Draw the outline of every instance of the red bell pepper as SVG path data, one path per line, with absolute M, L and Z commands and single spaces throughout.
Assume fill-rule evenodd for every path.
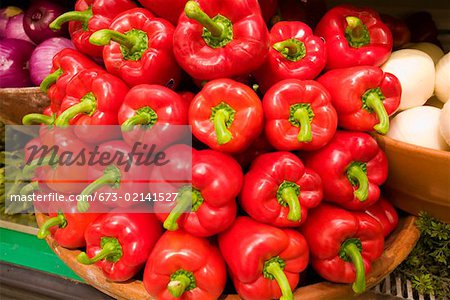
M 119 210 L 114 210 L 98 218 L 87 227 L 85 232 L 86 246 L 86 252 L 81 252 L 77 257 L 78 262 L 86 265 L 95 264 L 102 269 L 103 273 L 107 279 L 117 282 L 121 282 L 131 279 L 144 265 L 157 241 L 162 234 L 162 230 L 158 221 L 152 213 L 143 213 L 143 208 L 136 208 L 135 212 L 124 213 Z
M 218 239 L 221 252 L 229 268 L 231 277 L 238 294 L 243 298 L 249 300 L 257 300 L 279 298 L 285 300 L 293 299 L 292 291 L 299 281 L 299 274 L 307 268 L 309 257 L 308 246 L 305 239 L 299 232 L 289 229 L 284 230 L 257 222 L 248 217 L 238 217 L 232 227 L 220 235 Z
M 283 21 L 300 21 L 308 24 L 311 28 L 315 28 L 317 24 L 327 10 L 327 6 L 325 0 L 283 0 L 279 2 L 279 6 L 277 14 L 272 18 L 271 23 L 273 25 L 278 22 Z
M 122 134 L 126 142 L 132 147 L 137 142 L 150 145 L 155 145 L 158 149 L 163 149 L 181 138 L 185 132 L 182 127 L 187 127 L 189 102 L 181 96 L 168 88 L 157 85 L 144 85 L 146 84 L 133 87 L 126 96 L 123 103 L 118 112 L 118 121 L 122 128 Z M 141 124 L 144 128 L 136 126 Z
M 278 227 L 296 227 L 307 221 L 308 210 L 320 204 L 323 197 L 323 193 L 321 179 L 317 173 L 305 167 L 300 159 L 295 155 L 289 152 L 274 152 L 263 154 L 254 160 L 250 168 L 249 172 L 245 174 L 244 181 L 240 196 L 240 202 L 244 210 L 255 220 Z
M 355 67 L 339 69 L 329 71 L 316 80 L 325 86 L 331 95 L 332 103 L 338 114 L 338 122 L 340 127 L 350 130 L 357 131 L 365 131 L 369 132 L 374 130 L 381 134 L 386 134 L 389 129 L 389 116 L 395 113 L 400 104 L 401 94 L 401 85 L 396 76 L 390 73 L 384 73 L 379 67 L 367 66 L 359 66 Z
M 315 34 L 324 38 L 326 42 L 327 50 L 327 69 L 333 69 L 364 65 L 379 66 L 385 62 L 391 54 L 393 43 L 392 35 L 387 26 L 381 20 L 377 12 L 368 8 L 358 8 L 348 5 L 341 5 L 333 8 L 325 14 L 318 24 L 315 30 Z
M 323 204 L 311 211 L 308 221 L 300 229 L 307 241 L 311 252 L 311 262 L 313 267 L 318 274 L 327 280 L 340 283 L 353 283 L 352 287 L 355 293 L 363 293 L 365 290 L 365 275 L 369 273 L 371 268 L 371 263 L 382 254 L 384 247 L 384 239 L 381 225 L 374 219 L 366 214 L 359 212 L 350 212 L 334 206 L 326 204 Z
M 103 203 L 105 207 L 129 207 L 137 202 L 127 201 L 131 195 L 138 194 L 147 194 L 148 190 L 148 185 L 147 181 L 150 170 L 149 166 L 141 163 L 138 164 L 136 157 L 129 157 L 133 151 L 131 147 L 122 140 L 113 140 L 99 145 L 97 150 L 100 157 L 108 155 L 111 159 L 107 165 L 99 163 L 89 166 L 88 173 L 88 180 L 94 180 L 88 185 L 87 185 L 81 193 L 81 195 L 91 195 L 95 193 L 103 193 L 103 195 L 111 195 Z M 78 201 L 78 210 L 84 212 L 88 210 L 90 205 L 88 201 Z
M 381 224 L 383 231 L 384 236 L 386 237 L 397 227 L 398 223 L 398 215 L 395 209 L 391 203 L 385 198 L 382 195 L 379 200 L 374 204 L 369 207 L 364 212 L 369 215 L 375 219 Z
M 31 180 L 45 183 L 48 187 L 57 192 L 70 194 L 73 193 L 78 193 L 84 189 L 88 169 L 86 164 L 70 164 L 66 163 L 83 151 L 88 154 L 93 149 L 90 145 L 83 142 L 76 137 L 71 129 L 52 128 L 41 132 L 40 143 L 34 144 L 35 149 L 30 148 L 25 150 L 30 152 L 23 169 L 22 174 L 25 180 Z
M 43 239 L 51 234 L 52 236 L 58 244 L 66 248 L 73 249 L 84 247 L 86 244 L 84 236 L 85 231 L 88 226 L 102 214 L 89 212 L 85 213 L 80 213 L 77 211 L 76 202 L 68 200 L 68 195 L 65 195 L 65 201 L 56 204 L 52 203 L 49 206 L 50 217 L 42 225 L 37 234 L 38 239 Z M 58 213 L 54 211 L 58 209 Z
M 230 79 L 219 79 L 208 82 L 196 96 L 190 104 L 189 115 L 189 122 L 192 127 L 192 132 L 194 136 L 214 150 L 232 153 L 242 152 L 258 137 L 262 130 L 263 124 L 263 112 L 261 102 L 258 96 L 252 89 L 245 85 Z
M 72 78 L 81 71 L 87 69 L 102 69 L 96 63 L 78 51 L 68 48 L 61 51 L 54 56 L 52 62 L 52 67 L 48 76 L 41 82 L 40 88 L 42 91 L 47 93 L 51 101 L 52 110 L 59 110 L 62 102 L 66 94 L 66 89 L 67 85 Z
M 297 79 L 301 80 L 314 79 L 325 68 L 327 55 L 325 45 L 322 39 L 314 35 L 310 27 L 303 23 L 291 21 L 292 22 L 280 22 L 275 24 L 270 31 L 270 39 L 271 47 L 267 58 L 263 64 L 254 74 L 261 90 L 264 93 L 275 83 L 285 79 Z
M 254 79 L 254 76 L 251 74 L 247 74 L 243 75 L 235 76 L 232 79 L 236 81 L 246 85 L 250 87 L 256 92 L 258 92 L 259 87 Z M 208 81 L 209 80 L 203 80 L 192 78 L 192 80 L 196 87 L 200 88 L 200 89 L 204 87 Z
M 387 179 L 388 167 L 388 163 L 386 155 L 378 146 L 376 140 L 366 133 L 356 132 L 337 131 L 333 139 L 324 147 L 312 153 L 306 153 L 304 159 L 305 165 L 318 173 L 321 177 L 324 190 L 324 200 L 336 203 L 338 205 L 351 210 L 363 210 L 370 206 L 378 200 L 380 196 L 380 190 L 379 186 Z
M 186 145 L 179 144 L 171 147 L 164 151 L 168 164 L 161 167 L 154 167 L 151 176 L 150 190 L 156 194 L 177 193 L 176 201 L 158 201 L 154 203 L 154 210 L 160 220 L 164 222 L 164 228 L 172 231 L 181 228 L 192 235 L 204 237 L 211 236 L 223 231 L 231 225 L 235 218 L 237 209 L 236 200 L 243 182 L 243 174 L 240 166 L 233 158 L 225 154 L 211 150 L 204 150 L 198 151 Z M 181 180 L 173 180 L 179 174 L 186 174 L 183 179 L 192 179 L 185 182 Z M 157 185 L 151 182 L 157 180 Z
M 183 92 L 178 92 L 179 96 L 181 96 L 181 97 L 188 105 L 188 107 L 190 103 L 191 103 L 195 96 L 195 94 L 191 92 L 187 91 L 181 91 Z
M 80 51 L 94 57 L 102 57 L 103 48 L 89 43 L 89 39 L 92 33 L 99 30 L 108 28 L 113 18 L 117 16 L 120 13 L 136 7 L 133 1 L 129 0 L 78 0 L 75 4 L 75 11 L 66 12 L 54 20 L 49 27 L 53 30 L 59 30 L 63 24 L 70 21 L 69 26 L 69 32 L 74 46 Z
M 43 114 L 39 114 L 35 113 L 26 115 L 22 120 L 24 125 L 39 124 L 51 125 L 55 122 L 55 117 L 60 114 L 61 104 L 66 94 L 66 87 L 70 80 L 78 73 L 82 70 L 93 68 L 101 69 L 99 66 L 84 55 L 77 51 L 69 48 L 65 48 L 53 57 L 51 73 L 41 83 L 40 87 L 43 92 L 46 92 L 50 100 L 50 106 L 45 110 Z
M 176 59 L 182 68 L 192 77 L 201 80 L 207 80 L 244 75 L 256 70 L 265 60 L 269 46 L 269 37 L 267 28 L 262 17 L 259 5 L 257 0 L 199 0 L 198 3 L 194 1 L 187 1 L 185 8 L 185 13 L 181 15 L 174 36 L 174 50 Z
M 405 21 L 402 20 L 390 15 L 386 14 L 380 14 L 381 18 L 383 22 L 384 22 L 391 32 L 393 37 L 393 49 L 400 49 L 404 46 L 410 42 L 411 37 L 411 33 Z
M 102 70 L 92 69 L 88 69 L 80 72 L 68 83 L 66 90 L 66 95 L 61 106 L 61 113 L 55 121 L 55 125 L 59 127 L 67 127 L 69 124 L 74 125 L 84 125 L 75 127 L 76 135 L 82 140 L 93 143 L 110 140 L 121 134 L 110 128 L 109 130 L 93 129 L 88 125 L 118 125 L 118 119 L 117 114 L 128 91 L 128 88 L 124 82 L 118 78 Z
M 244 151 L 239 153 L 233 154 L 233 156 L 241 166 L 243 169 L 247 169 L 253 161 L 255 159 L 260 155 L 269 152 L 274 151 L 274 149 L 267 139 L 264 133 L 254 140 L 254 142 Z
M 279 1 L 277 0 L 258 0 L 261 10 L 262 15 L 265 22 L 268 23 L 271 19 L 277 12 Z
M 336 111 L 331 103 L 330 93 L 320 84 L 314 81 L 302 81 L 295 79 L 288 79 L 277 83 L 266 93 L 263 99 L 263 107 L 266 121 L 265 126 L 265 133 L 269 141 L 276 149 L 289 151 L 296 150 L 315 150 L 320 148 L 327 144 L 332 138 L 336 131 L 338 119 Z
M 125 12 L 117 16 L 112 22 L 108 29 L 102 29 L 92 34 L 89 40 L 92 44 L 105 46 L 103 50 L 103 58 L 106 68 L 110 73 L 123 79 L 130 87 L 141 84 L 148 84 L 171 85 L 174 89 L 178 86 L 181 76 L 180 69 L 175 59 L 173 52 L 173 38 L 174 28 L 170 23 L 163 19 L 156 18 L 147 10 L 140 8 L 136 8 Z
M 193 236 L 183 231 L 177 231 L 173 232 L 167 231 L 161 237 L 150 255 L 145 268 L 143 282 L 146 289 L 152 298 L 162 300 L 171 299 L 191 300 L 218 299 L 222 293 L 224 289 L 226 281 L 226 266 L 216 246 L 213 245 L 206 239 Z
M 140 3 L 146 8 L 160 17 L 167 20 L 175 26 L 177 25 L 179 17 L 183 13 L 187 0 L 139 0 L 139 4 Z

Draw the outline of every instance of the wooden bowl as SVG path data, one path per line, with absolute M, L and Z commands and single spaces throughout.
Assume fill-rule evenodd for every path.
M 399 208 L 412 214 L 416 215 L 421 211 L 425 211 L 429 213 L 433 216 L 450 224 L 450 152 L 431 149 L 402 142 L 385 136 L 375 135 L 378 143 L 387 155 L 389 162 L 389 175 L 384 187 L 385 195 Z
M 41 113 L 50 103 L 50 102 L 46 94 L 40 91 L 39 87 L 31 87 L 27 88 L 4 88 L 0 89 L 0 101 L 1 105 L 0 114 L 0 120 L 6 124 L 22 124 L 22 119 L 24 115 L 31 113 Z
M 59 246 L 55 240 L 48 236 L 46 240 L 50 247 L 76 274 L 82 278 L 89 284 L 101 291 L 117 299 L 152 299 L 147 293 L 141 280 L 133 280 L 123 283 L 116 283 L 108 281 L 99 268 L 94 265 L 86 266 L 77 262 L 76 257 L 80 252 L 79 250 L 69 250 Z M 385 244 L 385 250 L 380 258 L 373 263 L 372 271 L 366 278 L 366 284 L 368 290 L 380 282 L 402 262 L 407 257 L 414 247 L 420 235 L 418 230 L 415 225 L 416 217 L 412 216 L 400 218 L 398 227 L 389 237 Z M 323 282 L 298 288 L 294 294 L 294 298 L 299 300 L 342 299 L 348 299 L 355 296 L 350 285 L 344 284 L 336 284 L 328 282 Z M 37 223 L 40 227 L 45 221 L 48 216 L 41 214 L 36 214 Z M 220 299 L 233 300 L 242 299 L 237 295 L 224 295 Z

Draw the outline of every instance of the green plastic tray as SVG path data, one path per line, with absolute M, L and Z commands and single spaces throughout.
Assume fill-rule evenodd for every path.
M 79 277 L 59 259 L 59 257 L 52 251 L 44 240 L 39 240 L 33 235 L 4 228 L 0 228 L 0 261 L 4 261 L 13 264 L 24 266 L 68 278 L 80 281 L 84 281 Z

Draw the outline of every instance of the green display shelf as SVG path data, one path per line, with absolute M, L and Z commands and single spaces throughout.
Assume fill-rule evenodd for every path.
M 59 259 L 59 257 L 52 251 L 44 240 L 39 240 L 33 235 L 4 228 L 0 228 L 0 261 L 4 261 L 13 264 L 19 265 L 64 277 L 80 281 L 84 281 L 79 277 Z

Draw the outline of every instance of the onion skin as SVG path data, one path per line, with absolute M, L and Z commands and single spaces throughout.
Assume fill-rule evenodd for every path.
M 9 6 L 0 10 L 0 38 L 5 38 L 6 36 L 6 27 L 8 22 L 10 18 L 23 12 L 20 8 L 13 6 Z
M 18 39 L 3 39 L 0 44 L 0 88 L 23 87 L 32 86 L 28 68 L 28 62 L 34 47 L 33 43 Z
M 68 32 L 66 23 L 60 30 L 54 31 L 49 28 L 49 24 L 60 15 L 64 13 L 65 9 L 55 1 L 39 0 L 32 3 L 25 13 L 23 24 L 24 30 L 30 39 L 37 44 L 38 44 L 50 38 L 54 37 L 65 36 Z
M 10 18 L 6 27 L 6 31 L 5 36 L 6 38 L 19 39 L 27 41 L 33 44 L 35 43 L 28 37 L 28 36 L 25 32 L 23 26 L 23 22 L 24 14 L 22 13 Z
M 32 83 L 37 86 L 40 85 L 43 79 L 50 74 L 50 71 L 52 67 L 52 60 L 55 55 L 63 49 L 68 48 L 75 49 L 74 46 L 70 40 L 62 37 L 55 37 L 46 40 L 37 46 L 34 50 L 31 56 L 29 63 L 30 75 Z

